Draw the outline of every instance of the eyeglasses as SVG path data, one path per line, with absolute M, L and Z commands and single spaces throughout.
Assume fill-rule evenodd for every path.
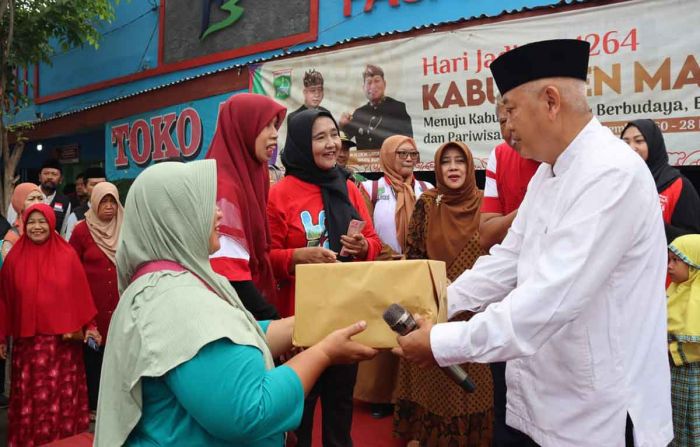
M 400 159 L 405 160 L 410 156 L 412 160 L 419 160 L 420 158 L 420 153 L 417 151 L 397 151 L 396 154 Z

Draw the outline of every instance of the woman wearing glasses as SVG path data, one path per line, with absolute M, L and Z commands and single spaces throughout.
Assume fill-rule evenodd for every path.
M 407 136 L 395 135 L 386 139 L 382 145 L 380 152 L 380 166 L 384 176 L 378 180 L 372 181 L 366 181 L 362 183 L 374 207 L 373 218 L 376 232 L 384 244 L 388 246 L 397 254 L 401 254 L 405 251 L 408 226 L 417 198 L 425 191 L 434 187 L 430 184 L 415 179 L 413 173 L 416 164 L 419 160 L 419 154 L 415 141 Z

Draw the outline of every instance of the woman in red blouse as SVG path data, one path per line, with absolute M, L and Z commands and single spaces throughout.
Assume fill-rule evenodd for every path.
M 102 182 L 94 187 L 90 200 L 90 208 L 84 219 L 76 225 L 69 241 L 76 251 L 85 270 L 97 310 L 97 326 L 105 341 L 112 314 L 119 300 L 115 256 L 119 233 L 123 219 L 123 209 L 119 201 L 119 195 L 116 186 L 107 182 Z M 92 415 L 96 409 L 103 353 L 103 349 L 96 351 L 86 346 L 84 350 L 85 367 L 87 380 L 89 404 Z
M 336 157 L 341 145 L 337 124 L 329 112 L 312 108 L 295 115 L 288 123 L 288 132 L 282 161 L 286 169 L 286 176 L 271 188 L 268 203 L 268 217 L 271 234 L 271 249 L 270 256 L 274 273 L 280 288 L 278 295 L 282 317 L 294 314 L 294 273 L 296 265 L 307 263 L 330 263 L 338 261 L 373 260 L 381 249 L 381 243 L 373 228 L 372 221 L 360 192 L 344 171 L 336 167 Z M 326 370 L 306 399 L 302 421 L 297 433 L 299 447 L 310 446 L 315 404 L 319 396 L 322 400 L 323 420 L 323 446 L 351 446 L 350 430 L 352 419 L 352 395 L 358 365 L 338 365 Z M 361 233 L 351 236 L 345 234 L 352 219 L 363 220 L 365 225 Z M 344 246 L 348 256 L 340 256 L 340 251 Z

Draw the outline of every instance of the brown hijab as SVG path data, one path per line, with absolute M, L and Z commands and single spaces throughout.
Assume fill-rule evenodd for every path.
M 101 182 L 94 187 L 90 199 L 90 208 L 85 215 L 85 220 L 91 235 L 96 244 L 112 262 L 116 265 L 116 252 L 120 231 L 124 216 L 124 210 L 120 202 L 119 195 L 117 188 L 114 184 L 107 182 Z M 108 195 L 112 195 L 117 203 L 117 209 L 114 217 L 109 222 L 105 222 L 99 219 L 97 215 L 98 210 L 101 200 Z
M 416 199 L 413 186 L 413 175 L 406 181 L 402 177 L 394 167 L 397 149 L 404 143 L 409 141 L 414 150 L 418 150 L 415 141 L 410 137 L 399 135 L 395 135 L 388 138 L 384 141 L 380 150 L 380 167 L 389 181 L 393 190 L 396 195 L 396 202 L 395 217 L 398 241 L 403 251 L 405 251 L 409 224 L 415 205 Z
M 437 188 L 427 191 L 423 194 L 435 199 L 436 204 L 430 211 L 426 245 L 429 259 L 442 260 L 449 266 L 459 255 L 478 229 L 479 223 L 479 212 L 482 196 L 481 191 L 477 189 L 475 177 L 473 156 L 466 144 L 459 142 L 448 142 L 440 147 L 435 155 L 435 168 Z M 440 159 L 448 148 L 455 148 L 461 151 L 466 158 L 466 179 L 463 185 L 458 189 L 451 189 L 446 186 L 441 167 Z

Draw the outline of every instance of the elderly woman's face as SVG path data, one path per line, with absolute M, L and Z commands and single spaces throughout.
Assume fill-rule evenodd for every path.
M 112 220 L 115 216 L 117 211 L 117 202 L 115 198 L 110 194 L 106 194 L 101 200 L 99 204 L 97 212 L 97 216 L 100 220 L 104 222 L 108 222 Z
M 30 206 L 36 203 L 42 203 L 44 199 L 44 196 L 42 192 L 38 191 L 33 191 L 29 193 L 29 194 L 26 198 L 24 204 L 24 208 L 22 209 L 26 209 Z
M 42 244 L 49 238 L 50 232 L 50 226 L 45 216 L 40 211 L 33 211 L 28 218 L 25 227 L 25 232 L 30 240 L 36 244 Z
M 410 142 L 406 141 L 398 147 L 395 154 L 394 167 L 397 172 L 405 179 L 409 178 L 412 174 L 415 166 L 419 159 L 419 153 L 415 147 Z
M 335 166 L 337 155 L 341 148 L 341 142 L 338 129 L 332 119 L 325 116 L 321 116 L 314 121 L 312 128 L 312 150 L 314 161 L 318 168 L 325 170 L 330 170 Z

